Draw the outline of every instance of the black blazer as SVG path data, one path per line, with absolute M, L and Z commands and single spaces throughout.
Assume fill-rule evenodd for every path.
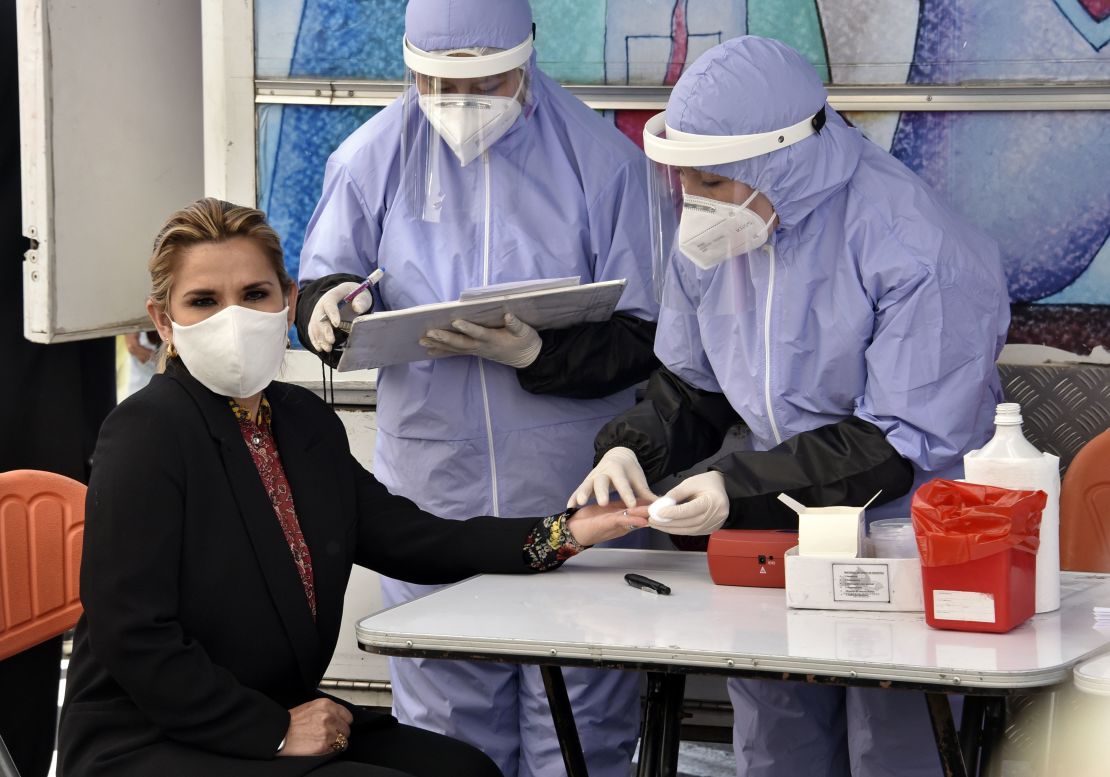
M 80 583 L 85 612 L 78 623 L 59 735 L 59 773 L 65 777 L 171 777 L 175 775 L 302 775 L 330 758 L 273 758 L 289 724 L 288 709 L 323 695 L 316 689 L 338 640 L 344 593 L 353 562 L 403 580 L 426 584 L 452 582 L 480 572 L 528 572 L 522 548 L 537 519 L 474 518 L 468 521 L 443 521 L 392 495 L 352 458 L 343 425 L 323 401 L 305 389 L 275 382 L 264 391 L 272 407 L 273 432 L 312 559 L 317 602 L 315 623 L 281 528 L 226 399 L 208 391 L 179 364 L 118 407 L 105 422 L 96 449 L 89 488 Z M 393 719 L 356 708 L 356 725 L 388 725 Z

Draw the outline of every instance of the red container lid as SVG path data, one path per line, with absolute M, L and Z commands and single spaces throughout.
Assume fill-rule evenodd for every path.
M 708 553 L 725 557 L 739 557 L 750 558 L 766 555 L 784 556 L 787 550 L 798 545 L 798 532 L 789 530 L 759 530 L 725 529 L 716 531 L 710 535 Z

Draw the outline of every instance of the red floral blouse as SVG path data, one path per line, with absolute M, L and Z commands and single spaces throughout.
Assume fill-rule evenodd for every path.
M 311 555 L 302 533 L 295 509 L 291 489 L 283 469 L 271 427 L 271 407 L 264 396 L 261 401 L 257 422 L 251 418 L 249 410 L 240 406 L 233 400 L 228 400 L 237 420 L 243 437 L 269 497 L 300 577 L 312 616 L 316 618 L 316 604 Z

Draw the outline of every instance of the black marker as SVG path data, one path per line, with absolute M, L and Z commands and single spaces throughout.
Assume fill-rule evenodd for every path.
M 626 582 L 631 586 L 644 590 L 652 591 L 660 595 L 669 595 L 672 591 L 667 585 L 636 573 L 627 573 L 625 577 Z

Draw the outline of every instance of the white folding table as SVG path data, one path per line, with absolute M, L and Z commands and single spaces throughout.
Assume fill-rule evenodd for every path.
M 941 758 L 950 774 L 974 773 L 980 758 L 978 728 L 984 720 L 983 698 L 1050 689 L 1067 682 L 1076 664 L 1110 647 L 1110 634 L 1094 629 L 1092 605 L 1110 603 L 1110 575 L 1064 573 L 1060 611 L 1037 616 L 1006 635 L 934 630 L 925 624 L 923 614 L 787 609 L 783 590 L 716 586 L 709 579 L 705 554 L 669 551 L 594 549 L 572 559 L 558 571 L 530 576 L 481 575 L 361 620 L 355 629 L 361 649 L 392 655 L 540 664 L 570 777 L 587 773 L 559 666 L 585 666 L 643 670 L 649 675 L 639 762 L 641 775 L 675 775 L 685 673 L 706 673 L 835 684 L 924 690 Z M 622 576 L 633 570 L 670 585 L 672 595 L 662 596 L 629 587 Z M 956 733 L 945 694 L 968 694 L 960 738 Z

